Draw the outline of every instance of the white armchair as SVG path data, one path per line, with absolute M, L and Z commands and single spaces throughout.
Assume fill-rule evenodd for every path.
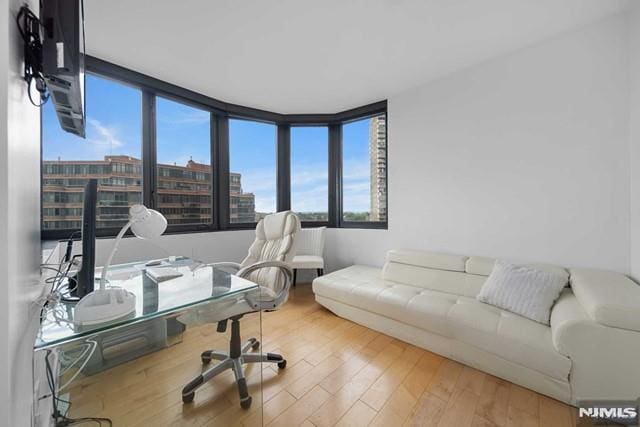
M 295 287 L 297 275 L 297 269 L 315 269 L 318 276 L 322 276 L 324 272 L 324 260 L 323 256 L 324 250 L 326 226 L 317 228 L 306 228 L 301 230 L 298 239 L 296 255 L 290 265 L 293 270 L 293 284 Z
M 286 361 L 281 354 L 248 352 L 259 349 L 260 344 L 254 337 L 242 344 L 240 336 L 240 327 L 239 320 L 244 314 L 262 310 L 275 310 L 287 300 L 289 289 L 292 282 L 292 272 L 289 265 L 296 250 L 296 242 L 300 229 L 300 221 L 294 213 L 286 211 L 267 216 L 257 224 L 255 240 L 249 249 L 248 255 L 240 264 L 228 262 L 201 265 L 201 267 L 211 267 L 234 271 L 235 275 L 249 280 L 259 285 L 259 290 L 251 292 L 223 313 L 227 319 L 218 322 L 217 332 L 225 332 L 229 320 L 231 320 L 231 337 L 229 351 L 206 350 L 201 355 L 202 364 L 207 364 L 213 360 L 219 360 L 218 364 L 204 371 L 182 389 L 182 399 L 185 404 L 193 401 L 196 390 L 209 380 L 227 370 L 232 369 L 235 375 L 240 397 L 241 408 L 250 408 L 251 400 L 243 371 L 242 364 L 267 362 L 276 363 L 280 369 L 286 368 Z

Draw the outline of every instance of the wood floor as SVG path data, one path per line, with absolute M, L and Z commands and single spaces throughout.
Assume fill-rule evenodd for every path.
M 575 426 L 575 412 L 570 406 L 340 318 L 315 303 L 309 285 L 299 284 L 292 292 L 288 303 L 279 311 L 263 314 L 263 351 L 283 353 L 288 362 L 286 369 L 279 371 L 275 365 L 249 365 L 246 371 L 253 400 L 252 407 L 247 411 L 240 409 L 232 372 L 228 371 L 199 389 L 192 404 L 182 405 L 180 392 L 183 385 L 201 371 L 200 352 L 209 348 L 224 349 L 228 346 L 227 337 L 210 325 L 187 329 L 181 343 L 96 375 L 78 379 L 71 390 L 72 416 L 99 416 L 112 418 L 114 426 L 233 426 L 237 425 L 306 426 L 400 426 L 405 425 L 448 426 Z M 255 314 L 242 319 L 242 337 L 258 336 L 260 318 Z M 264 385 L 260 391 L 260 374 Z

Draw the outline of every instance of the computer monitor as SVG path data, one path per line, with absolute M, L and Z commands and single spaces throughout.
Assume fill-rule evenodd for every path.
M 97 201 L 97 179 L 89 179 L 85 187 L 82 221 L 82 265 L 75 278 L 76 285 L 71 294 L 74 297 L 81 298 L 94 290 L 95 260 L 96 219 Z

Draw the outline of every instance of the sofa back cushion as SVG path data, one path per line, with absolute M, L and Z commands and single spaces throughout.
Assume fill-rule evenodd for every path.
M 383 279 L 426 289 L 466 296 L 475 298 L 486 279 L 485 275 L 469 274 L 466 271 L 467 262 L 470 258 L 466 256 L 444 254 L 431 252 L 400 250 L 392 250 L 387 253 L 387 257 L 383 272 Z
M 455 255 L 424 251 L 406 250 L 390 250 L 387 254 L 386 261 L 383 271 L 383 279 L 386 280 L 436 291 L 444 292 L 476 298 L 487 278 L 491 273 L 495 263 L 495 259 L 486 257 Z M 568 275 L 568 271 L 564 268 L 548 264 L 529 264 L 527 266 L 543 271 L 560 275 Z

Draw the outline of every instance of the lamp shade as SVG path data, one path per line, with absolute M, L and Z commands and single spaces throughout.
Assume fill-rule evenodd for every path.
M 167 227 L 167 220 L 162 214 L 155 210 L 146 208 L 145 206 L 138 204 L 131 207 L 129 212 L 132 232 L 139 238 L 146 239 L 153 239 L 157 238 L 163 234 Z

